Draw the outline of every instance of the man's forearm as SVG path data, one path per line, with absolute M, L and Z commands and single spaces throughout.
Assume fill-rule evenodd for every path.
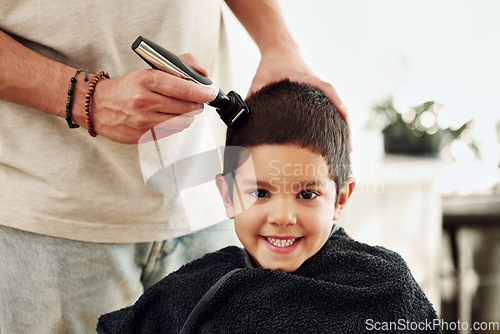
M 226 0 L 227 5 L 245 28 L 260 49 L 262 56 L 277 51 L 287 50 L 289 52 L 298 54 L 298 47 L 287 27 L 277 0 Z
M 71 67 L 47 58 L 27 48 L 0 30 L 0 63 L 0 99 L 19 104 L 62 117 L 65 117 L 65 105 L 70 78 L 75 74 L 75 69 Z M 74 89 L 73 100 L 73 105 L 79 105 L 83 108 L 87 85 L 77 84 Z M 76 113 L 75 117 L 84 119 L 83 113 Z

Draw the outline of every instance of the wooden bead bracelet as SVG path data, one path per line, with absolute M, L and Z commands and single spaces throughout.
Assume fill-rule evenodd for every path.
M 89 135 L 93 137 L 97 137 L 97 133 L 94 130 L 92 119 L 92 112 L 91 107 L 92 97 L 95 90 L 97 84 L 102 77 L 108 78 L 109 79 L 110 77 L 108 73 L 104 71 L 99 71 L 101 72 L 96 73 L 91 81 L 85 100 L 85 109 L 86 121 Z

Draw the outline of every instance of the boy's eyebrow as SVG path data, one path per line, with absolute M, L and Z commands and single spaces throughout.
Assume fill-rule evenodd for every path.
M 244 179 L 239 182 L 237 182 L 241 185 L 245 186 L 249 186 L 268 187 L 266 188 L 272 187 L 276 187 L 276 183 L 274 184 L 265 181 L 252 179 L 253 178 L 247 178 L 249 179 Z M 304 186 L 312 186 L 321 187 L 325 185 L 324 181 L 318 180 L 307 180 L 303 181 L 294 181 L 295 184 L 298 184 Z

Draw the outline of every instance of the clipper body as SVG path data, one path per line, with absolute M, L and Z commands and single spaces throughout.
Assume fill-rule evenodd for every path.
M 147 63 L 153 68 L 160 70 L 181 78 L 192 81 L 198 84 L 210 87 L 218 92 L 216 98 L 207 104 L 216 109 L 221 118 L 228 127 L 237 127 L 249 112 L 249 110 L 242 98 L 234 91 L 230 91 L 227 95 L 208 78 L 204 76 L 187 64 L 179 57 L 173 53 L 150 40 L 141 36 L 140 35 L 132 45 L 132 49 Z

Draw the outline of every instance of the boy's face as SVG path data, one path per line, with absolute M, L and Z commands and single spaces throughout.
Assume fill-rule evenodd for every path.
M 354 187 L 354 180 L 349 180 L 339 196 L 339 202 L 335 204 L 336 184 L 329 176 L 327 163 L 322 156 L 307 149 L 292 145 L 260 145 L 249 149 L 251 156 L 235 173 L 232 200 L 227 191 L 227 184 L 222 176 L 216 180 L 225 204 L 228 217 L 234 219 L 236 233 L 242 244 L 252 257 L 257 266 L 270 269 L 291 272 L 297 269 L 323 246 L 329 237 L 334 221 L 340 217 L 341 210 Z

